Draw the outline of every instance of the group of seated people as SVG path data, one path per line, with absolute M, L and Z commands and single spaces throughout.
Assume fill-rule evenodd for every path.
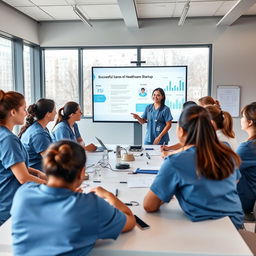
M 111 193 L 100 187 L 93 188 L 89 193 L 82 193 L 80 187 L 85 175 L 86 151 L 93 151 L 97 148 L 92 144 L 85 146 L 80 134 L 76 121 L 80 120 L 82 113 L 78 104 L 74 102 L 68 102 L 58 112 L 58 118 L 51 135 L 47 128 L 48 123 L 54 120 L 56 113 L 55 102 L 48 99 L 41 99 L 26 109 L 26 103 L 23 95 L 17 92 L 5 92 L 0 89 L 0 227 L 12 215 L 12 230 L 14 255 L 43 255 L 47 247 L 47 255 L 87 255 L 94 245 L 96 240 L 108 238 L 116 239 L 120 233 L 131 230 L 135 225 L 135 219 L 131 210 Z M 243 225 L 243 214 L 252 212 L 256 197 L 256 101 L 244 107 L 241 112 L 241 127 L 248 135 L 248 139 L 236 149 L 235 135 L 232 126 L 232 117 L 226 112 L 221 110 L 218 102 L 204 104 L 200 98 L 199 105 L 195 103 L 187 104 L 180 116 L 177 129 L 178 144 L 171 146 L 161 146 L 165 158 L 159 172 L 144 199 L 144 209 L 148 212 L 158 211 L 162 204 L 167 203 L 175 196 L 186 215 L 193 221 L 213 219 L 229 216 L 237 229 L 241 229 Z M 14 126 L 23 124 L 26 117 L 26 124 L 22 127 L 17 137 L 12 131 Z

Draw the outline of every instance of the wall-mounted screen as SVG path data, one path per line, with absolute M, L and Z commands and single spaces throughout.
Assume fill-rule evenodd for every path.
M 155 88 L 160 87 L 164 89 L 166 96 L 165 104 L 170 107 L 173 118 L 173 121 L 177 121 L 181 112 L 183 103 L 187 100 L 187 66 L 146 66 L 144 67 L 92 67 L 92 77 L 93 121 L 96 122 L 136 122 L 135 121 L 130 113 L 136 113 L 140 115 L 143 113 L 147 105 L 153 103 L 152 98 L 152 93 Z

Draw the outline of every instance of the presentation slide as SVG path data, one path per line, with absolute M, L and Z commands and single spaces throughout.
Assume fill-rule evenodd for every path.
M 153 67 L 145 66 L 143 67 L 92 67 L 93 119 L 94 122 L 136 122 L 130 113 L 136 113 L 140 115 L 143 113 L 147 105 L 153 103 L 152 98 L 152 93 L 154 89 L 159 87 L 165 90 L 166 98 L 165 104 L 170 107 L 173 118 L 173 121 L 177 121 L 181 112 L 183 103 L 186 101 L 187 95 L 187 66 L 175 66 Z

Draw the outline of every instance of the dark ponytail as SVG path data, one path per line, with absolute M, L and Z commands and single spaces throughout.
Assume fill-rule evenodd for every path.
M 47 176 L 51 175 L 60 178 L 62 178 L 65 182 L 70 183 L 74 182 L 76 178 L 81 171 L 85 165 L 86 161 L 86 155 L 85 151 L 83 147 L 77 143 L 72 141 L 63 140 L 58 142 L 51 145 L 47 150 L 44 157 L 43 164 L 43 168 Z
M 252 102 L 251 104 L 245 106 L 241 111 L 241 115 L 244 115 L 245 117 L 248 121 L 252 121 L 253 123 L 254 130 L 254 134 L 248 139 L 251 140 L 256 140 L 256 102 Z
M 228 112 L 224 111 L 222 111 L 219 107 L 211 105 L 208 105 L 204 107 L 210 112 L 211 121 L 212 120 L 215 122 L 217 129 L 221 129 L 224 135 L 231 138 L 235 138 L 235 134 L 233 130 L 233 120 L 231 116 Z
M 21 107 L 25 101 L 24 96 L 21 94 L 17 92 L 13 91 L 5 92 L 2 90 L 0 90 L 0 124 L 5 124 L 8 114 L 12 109 L 14 109 L 18 111 L 19 107 Z
M 55 104 L 53 100 L 49 99 L 44 99 L 44 98 L 39 100 L 34 104 L 30 105 L 27 110 L 28 114 L 26 117 L 26 122 L 24 126 L 21 129 L 18 135 L 20 138 L 22 135 L 27 129 L 30 126 L 36 121 L 38 120 L 42 120 L 49 111 L 50 113 L 54 110 Z
M 240 165 L 240 159 L 237 154 L 232 151 L 232 149 L 219 141 L 210 120 L 210 116 L 208 111 L 204 108 L 199 106 L 191 106 L 190 108 L 186 108 L 182 113 L 179 120 L 179 126 L 183 128 L 186 133 L 186 138 L 185 145 L 195 145 L 197 149 L 197 170 L 199 176 L 203 176 L 209 179 L 216 180 L 222 180 L 230 176 L 234 171 L 234 169 Z
M 65 120 L 68 120 L 69 119 L 71 114 L 75 113 L 78 109 L 79 108 L 79 104 L 75 102 L 71 101 L 69 102 L 68 102 L 63 106 L 65 107 L 60 108 L 58 112 L 58 115 L 57 120 L 54 126 L 54 127 L 59 123 Z

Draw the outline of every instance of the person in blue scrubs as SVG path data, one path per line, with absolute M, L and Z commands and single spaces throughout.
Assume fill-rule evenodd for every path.
M 77 123 L 76 122 L 81 120 L 82 112 L 80 107 L 78 103 L 70 101 L 65 104 L 64 107 L 60 108 L 58 112 L 58 118 L 54 127 L 52 131 L 52 136 L 53 142 L 56 142 L 63 139 L 67 139 L 78 142 L 80 144 L 84 147 L 86 151 L 94 152 L 97 148 L 94 144 L 90 144 L 86 146 L 80 134 Z
M 17 189 L 23 184 L 28 181 L 32 181 L 45 184 L 46 176 L 40 171 L 28 168 L 28 155 L 20 140 L 12 131 L 15 125 L 22 125 L 27 114 L 24 96 L 21 94 L 13 91 L 5 92 L 0 89 L 0 162 L 0 227 L 10 216 L 10 211 L 14 195 Z
M 15 195 L 11 211 L 12 219 L 12 230 L 14 255 L 18 256 L 51 255 L 64 255 L 68 256 L 81 255 L 85 256 L 91 251 L 97 239 L 116 239 L 121 232 L 125 232 L 131 230 L 135 225 L 135 219 L 130 209 L 111 193 L 100 187 L 93 188 L 90 193 L 86 194 L 77 192 L 77 189 L 84 180 L 86 156 L 84 148 L 76 142 L 65 140 L 51 145 L 46 152 L 44 159 L 44 169 L 48 178 L 47 185 L 39 185 L 35 183 L 28 183 L 20 188 Z
M 229 145 L 234 151 L 237 149 L 237 142 L 235 138 L 235 134 L 233 130 L 233 120 L 230 114 L 230 113 L 221 110 L 218 106 L 214 105 L 206 105 L 205 108 L 209 111 L 212 123 L 213 126 L 216 131 L 217 136 L 220 141 L 225 143 Z
M 50 134 L 47 128 L 48 123 L 54 120 L 56 114 L 56 110 L 54 101 L 49 99 L 39 99 L 36 103 L 29 106 L 28 109 L 28 114 L 26 118 L 26 124 L 22 127 L 20 132 L 18 136 L 19 136 L 23 145 L 27 151 L 29 156 L 29 167 L 37 169 L 42 171 L 42 157 L 44 153 L 48 147 L 52 142 Z
M 246 214 L 251 213 L 253 210 L 254 205 L 256 201 L 256 101 L 242 108 L 241 115 L 242 115 L 241 122 L 241 126 L 242 130 L 246 131 L 248 135 L 248 140 L 240 144 L 237 150 L 237 154 L 241 157 L 242 163 L 240 167 L 240 171 L 242 176 L 237 186 L 238 191 L 242 204 L 243 209 Z
M 194 106 L 184 109 L 179 119 L 177 134 L 183 148 L 178 152 L 165 158 L 164 162 L 149 191 L 144 199 L 144 207 L 146 211 L 151 212 L 157 211 L 163 203 L 168 203 L 175 195 L 182 209 L 191 221 L 200 221 L 210 219 L 216 219 L 229 216 L 232 221 L 237 228 L 241 228 L 243 224 L 243 213 L 241 203 L 236 189 L 237 181 L 240 177 L 240 173 L 237 168 L 240 163 L 240 159 L 236 153 L 228 146 L 218 140 L 207 110 L 199 106 Z
M 169 138 L 168 132 L 171 127 L 173 117 L 172 117 L 171 113 L 170 108 L 165 105 L 165 91 L 161 88 L 157 88 L 153 90 L 152 96 L 154 103 L 147 106 L 144 112 L 141 117 L 135 113 L 131 113 L 136 120 L 141 124 L 147 123 L 147 129 L 145 138 L 144 143 L 145 145 L 156 144 L 154 145 L 168 144 Z

